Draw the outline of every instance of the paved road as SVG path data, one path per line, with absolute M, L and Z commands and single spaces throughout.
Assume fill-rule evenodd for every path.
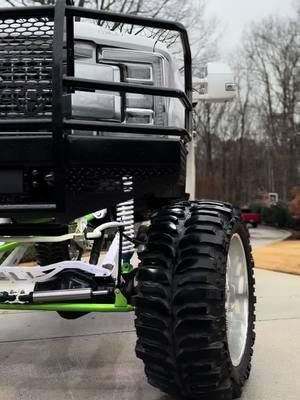
M 147 384 L 144 376 L 142 363 L 136 359 L 134 353 L 135 335 L 132 315 L 88 315 L 76 321 L 69 322 L 61 319 L 54 314 L 21 312 L 15 313 L 0 314 L 0 400 L 138 400 L 171 400 Z M 258 298 L 257 321 L 257 339 L 252 376 L 245 389 L 243 400 L 298 400 L 300 391 L 300 277 L 257 270 L 257 294 Z M 256 238 L 260 230 L 255 231 L 256 240 L 264 240 Z
M 268 227 L 260 225 L 258 228 L 250 228 L 251 242 L 253 247 L 256 248 L 261 247 L 280 241 L 284 240 L 290 236 L 290 233 L 287 231 L 279 229 L 275 229 L 271 227 Z

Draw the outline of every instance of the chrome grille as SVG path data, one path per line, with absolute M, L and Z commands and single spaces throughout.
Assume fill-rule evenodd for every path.
M 50 115 L 52 110 L 52 58 L 53 36 L 54 23 L 49 17 L 29 18 L 5 19 L 0 18 L 0 119 L 6 119 L 32 117 L 45 117 Z

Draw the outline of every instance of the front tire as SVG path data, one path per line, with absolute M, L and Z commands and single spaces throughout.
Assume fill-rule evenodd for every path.
M 137 275 L 137 293 L 135 298 L 137 339 L 136 355 L 143 360 L 149 383 L 165 392 L 187 399 L 210 400 L 230 400 L 240 396 L 242 388 L 250 373 L 254 341 L 255 300 L 254 291 L 253 263 L 248 232 L 244 224 L 228 204 L 199 201 L 179 204 L 162 210 L 153 217 L 146 248 Z M 231 259 L 230 273 L 235 277 L 240 269 L 244 267 L 244 280 L 232 279 L 228 276 L 229 254 L 233 238 L 238 238 L 242 250 L 235 252 Z M 240 304 L 243 323 L 243 329 L 239 330 L 239 310 L 232 311 L 238 306 L 239 291 L 244 298 Z M 233 281 L 237 282 L 235 289 L 231 288 L 231 298 L 228 293 L 228 284 L 233 286 Z M 232 336 L 232 323 L 241 337 Z M 240 351 L 235 351 L 234 337 Z M 241 268 L 242 257 L 245 263 Z
M 83 252 L 83 249 L 74 241 L 63 241 L 65 242 L 43 243 L 39 243 L 35 246 L 37 257 L 37 263 L 41 266 L 46 266 L 52 264 L 58 263 L 64 261 L 76 260 L 80 260 Z

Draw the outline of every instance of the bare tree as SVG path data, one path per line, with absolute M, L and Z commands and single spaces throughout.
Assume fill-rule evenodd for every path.
M 236 100 L 222 115 L 220 121 L 214 130 L 210 129 L 210 144 L 202 156 L 208 155 L 207 162 L 211 165 L 215 182 L 221 181 L 222 197 L 242 205 L 256 198 L 257 193 L 261 191 L 274 191 L 279 193 L 281 199 L 285 201 L 289 200 L 292 187 L 300 185 L 300 158 L 300 139 L 299 135 L 300 127 L 299 109 L 300 99 L 300 37 L 299 20 L 295 18 L 290 19 L 270 18 L 251 27 L 243 43 L 243 51 L 238 56 L 237 61 L 233 64 L 238 88 Z M 202 115 L 200 126 L 198 120 L 196 126 L 200 133 L 200 143 L 205 149 L 208 135 L 206 131 L 201 125 L 207 120 Z M 210 119 L 218 118 L 215 109 Z M 208 168 L 202 163 L 202 168 L 205 172 Z M 208 162 L 210 153 L 212 157 L 212 162 Z
M 234 118 L 234 131 L 238 139 L 238 145 L 237 166 L 236 183 L 235 187 L 236 191 L 236 201 L 241 204 L 245 202 L 249 196 L 248 192 L 249 188 L 247 176 L 248 174 L 246 147 L 246 138 L 250 136 L 252 125 L 252 106 L 251 102 L 252 88 L 252 79 L 249 67 L 246 62 L 243 50 L 241 49 L 233 66 L 235 73 L 235 77 L 237 89 L 236 101 L 232 110 Z M 244 62 L 240 60 L 245 60 Z
M 251 69 L 257 83 L 256 94 L 256 104 L 268 138 L 272 147 L 274 168 L 280 169 L 281 173 L 276 175 L 275 188 L 282 196 L 284 200 L 287 200 L 291 186 L 298 177 L 298 158 L 299 150 L 297 142 L 297 129 L 295 117 L 297 113 L 297 106 L 300 100 L 300 81 L 299 76 L 300 54 L 300 26 L 297 19 L 284 19 L 271 17 L 253 26 L 247 39 L 246 48 L 248 58 L 251 63 Z
M 139 15 L 154 18 L 161 18 L 169 20 L 179 21 L 185 24 L 189 31 L 193 53 L 195 69 L 209 57 L 214 52 L 216 37 L 216 21 L 212 20 L 206 21 L 205 12 L 206 0 L 199 0 L 196 2 L 192 0 L 183 1 L 179 0 L 154 0 L 150 1 L 146 0 L 74 0 L 74 4 L 81 7 L 89 7 L 106 11 L 118 12 L 130 15 Z M 138 35 L 142 34 L 159 42 L 163 42 L 168 46 L 173 46 L 174 55 L 180 54 L 179 47 L 177 44 L 179 35 L 177 33 L 156 29 L 146 29 L 142 27 L 118 23 L 108 23 L 98 20 L 98 24 L 113 31 L 119 31 L 126 33 Z M 0 0 L 0 5 L 5 3 L 11 6 L 30 5 L 36 4 L 45 5 L 53 5 L 56 0 Z
M 201 102 L 195 107 L 193 115 L 194 129 L 196 134 L 197 146 L 196 168 L 197 172 L 197 189 L 199 197 L 220 197 L 220 181 L 218 164 L 216 161 L 216 149 L 219 144 L 218 134 L 225 114 L 228 108 L 228 104 L 214 104 L 207 102 Z

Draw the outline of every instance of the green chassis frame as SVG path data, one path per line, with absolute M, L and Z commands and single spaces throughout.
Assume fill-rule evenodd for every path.
M 0 303 L 0 310 L 16 310 L 39 311 L 73 312 L 87 313 L 94 312 L 130 312 L 134 311 L 134 307 L 132 305 L 128 304 L 127 300 L 120 290 L 116 288 L 115 293 L 115 304 L 80 303 L 60 303 L 38 304 L 14 304 Z M 0 245 L 0 254 L 5 252 L 15 250 L 18 246 L 22 246 L 22 243 L 14 242 L 9 242 L 4 244 Z M 125 264 L 123 268 L 123 274 L 130 272 L 131 266 Z M 89 214 L 85 217 L 88 222 L 94 219 L 93 214 Z M 35 221 L 36 223 L 41 222 L 39 221 Z M 0 269 L 1 271 L 1 264 Z
M 45 311 L 68 312 L 82 312 L 86 313 L 93 312 L 130 312 L 134 311 L 134 307 L 128 304 L 127 300 L 123 294 L 117 289 L 115 292 L 116 298 L 114 304 L 104 304 L 82 303 L 60 303 L 38 304 L 26 304 L 22 305 L 16 304 L 17 305 L 12 304 L 0 303 L 0 309 L 5 310 L 10 310 Z

